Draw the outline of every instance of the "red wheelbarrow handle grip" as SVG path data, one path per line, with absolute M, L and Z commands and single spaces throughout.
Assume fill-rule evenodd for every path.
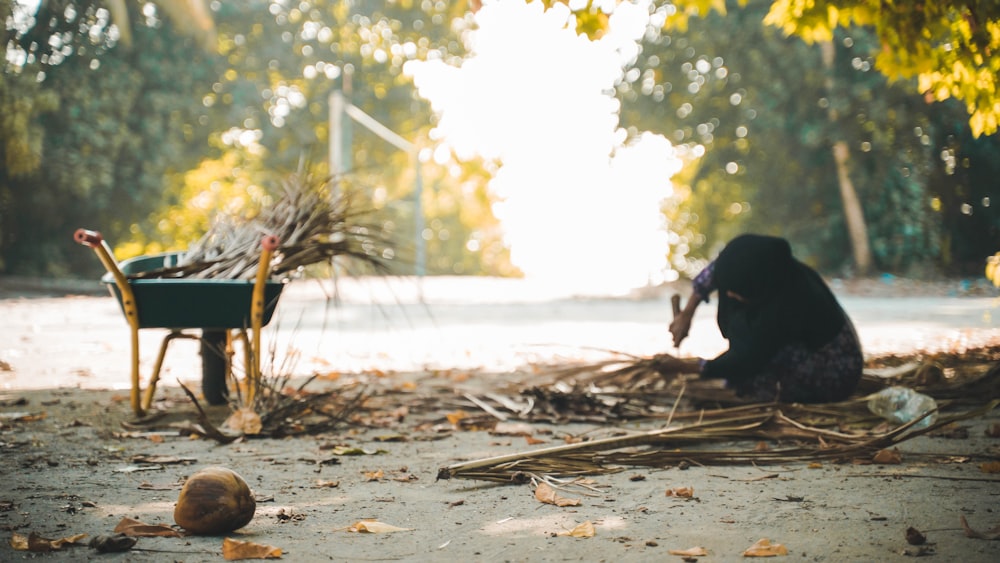
M 274 235 L 267 235 L 262 238 L 261 243 L 262 248 L 266 250 L 272 251 L 278 248 L 280 242 L 278 237 Z
M 78 244 L 94 247 L 101 245 L 103 241 L 103 238 L 100 232 L 88 230 L 80 228 L 75 231 L 74 235 L 74 239 Z

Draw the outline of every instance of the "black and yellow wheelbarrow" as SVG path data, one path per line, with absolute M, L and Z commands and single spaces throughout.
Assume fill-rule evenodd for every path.
M 243 345 L 247 380 L 245 402 L 251 404 L 260 378 L 261 340 L 260 332 L 270 321 L 284 286 L 283 282 L 268 279 L 271 258 L 279 243 L 276 236 L 264 236 L 261 242 L 261 252 L 256 280 L 171 278 L 136 278 L 138 274 L 177 265 L 184 252 L 174 252 L 136 257 L 118 263 L 99 232 L 79 228 L 74 235 L 75 241 L 93 249 L 108 272 L 101 279 L 117 299 L 131 330 L 131 406 L 136 416 L 142 418 L 149 411 L 169 344 L 176 338 L 199 339 L 202 359 L 202 393 L 209 404 L 224 404 L 228 397 L 228 383 L 232 369 L 233 339 L 239 338 Z M 149 328 L 168 329 L 159 351 L 153 371 L 143 394 L 139 363 L 139 330 Z M 201 335 L 191 334 L 190 330 L 201 330 Z

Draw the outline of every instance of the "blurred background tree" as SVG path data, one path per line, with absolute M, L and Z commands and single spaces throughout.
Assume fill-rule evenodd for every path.
M 856 163 L 852 171 L 879 266 L 896 272 L 934 260 L 940 251 L 929 195 L 925 191 L 933 147 L 917 132 L 927 129 L 932 108 L 904 88 L 887 84 L 885 78 L 873 71 L 868 53 L 872 38 L 861 29 L 839 36 L 833 68 L 835 90 L 831 92 L 820 50 L 795 39 L 783 38 L 773 29 L 757 25 L 766 12 L 767 2 L 758 2 L 746 8 L 689 20 L 685 34 L 664 30 L 644 45 L 645 66 L 657 70 L 647 96 L 623 84 L 624 114 L 643 127 L 656 127 L 675 142 L 694 144 L 705 154 L 693 164 L 685 215 L 674 219 L 703 235 L 703 250 L 694 254 L 705 259 L 736 233 L 749 230 L 784 235 L 795 242 L 796 249 L 807 261 L 826 271 L 835 271 L 853 260 L 830 146 L 833 138 L 849 139 Z M 787 76 L 796 76 L 795 87 L 788 87 Z M 668 91 L 662 104 L 656 91 Z M 837 108 L 837 118 L 831 121 L 830 108 Z
M 797 2 L 784 0 L 680 0 L 654 3 L 657 13 L 636 63 L 617 90 L 623 103 L 622 120 L 632 134 L 644 129 L 658 132 L 687 147 L 691 163 L 678 179 L 680 201 L 669 202 L 666 211 L 676 240 L 672 266 L 693 275 L 733 234 L 750 230 L 789 237 L 804 259 L 829 274 L 870 273 L 872 269 L 912 275 L 978 275 L 984 258 L 993 252 L 1000 233 L 1000 215 L 991 204 L 1000 187 L 978 175 L 993 173 L 999 152 L 995 124 L 1000 98 L 992 85 L 1000 59 L 995 53 L 1000 35 L 970 40 L 964 35 L 970 22 L 980 21 L 979 30 L 997 30 L 997 7 L 976 2 L 938 3 L 922 17 L 899 22 L 899 12 L 872 16 L 872 2 L 857 0 L 807 2 L 807 9 L 796 11 Z M 580 33 L 601 34 L 599 3 L 576 4 Z M 850 226 L 842 178 L 850 180 L 856 225 Z M 838 164 L 834 147 L 840 144 L 847 161 Z M 963 42 L 959 53 L 947 46 L 948 40 Z M 956 68 L 954 76 L 944 77 L 941 68 Z M 966 235 L 972 231 L 984 235 L 978 240 Z M 995 69 L 987 81 L 976 78 Z
M 416 238 L 426 241 L 428 274 L 513 275 L 487 184 L 500 163 L 462 160 L 438 147 L 431 135 L 435 115 L 401 70 L 406 61 L 438 57 L 459 65 L 478 3 L 417 1 L 129 0 L 2 1 L 4 68 L 0 84 L 0 274 L 90 277 L 100 266 L 70 241 L 77 226 L 100 228 L 122 257 L 186 246 L 206 229 L 214 212 L 248 210 L 267 201 L 271 180 L 303 161 L 326 172 L 331 92 L 345 90 L 347 100 L 413 144 L 415 154 L 405 154 L 359 125 L 347 128 L 346 175 L 401 244 L 397 272 L 412 272 Z M 787 236 L 804 259 L 831 275 L 873 270 L 913 275 L 978 275 L 999 241 L 1000 141 L 996 132 L 997 18 L 995 3 L 920 1 L 924 12 L 880 10 L 874 0 L 832 0 L 801 3 L 796 0 L 676 0 L 651 3 L 652 18 L 638 57 L 625 71 L 616 93 L 621 101 L 621 124 L 633 137 L 647 131 L 660 132 L 678 146 L 688 166 L 674 179 L 676 196 L 664 205 L 671 232 L 673 268 L 692 274 L 735 233 L 750 230 Z M 871 263 L 862 265 L 845 213 L 838 164 L 855 189 Z M 578 32 L 599 37 L 615 3 L 572 2 Z M 423 227 L 415 215 L 416 154 L 423 183 Z M 962 71 L 991 88 L 976 89 L 961 80 Z M 840 142 L 849 158 L 837 164 L 834 148 Z
M 414 211 L 414 155 L 403 154 L 363 128 L 353 127 L 349 169 L 337 172 L 360 191 L 401 243 L 400 271 L 412 272 L 414 237 L 422 237 L 435 258 L 428 263 L 428 273 L 512 273 L 486 196 L 485 165 L 435 153 L 427 135 L 432 126 L 431 111 L 402 73 L 402 64 L 413 58 L 462 56 L 462 21 L 472 22 L 465 5 L 424 2 L 346 2 L 319 0 L 292 4 L 264 0 L 240 2 L 60 0 L 36 4 L 3 2 L 6 62 L 0 88 L 5 115 L 17 116 L 2 123 L 4 159 L 18 161 L 0 174 L 0 272 L 48 276 L 96 274 L 92 258 L 78 252 L 68 234 L 81 225 L 100 229 L 121 257 L 185 247 L 204 231 L 215 212 L 265 204 L 268 184 L 303 160 L 327 172 L 328 96 L 337 89 L 348 91 L 349 101 L 420 148 L 422 174 L 429 180 L 421 202 L 431 214 L 418 234 Z
M 119 45 L 120 35 L 103 1 L 52 1 L 39 4 L 37 15 L 10 1 L 2 3 L 7 29 L 4 40 L 3 114 L 25 116 L 4 124 L 4 161 L 17 163 L 0 171 L 0 271 L 47 276 L 62 276 L 91 269 L 85 258 L 65 240 L 74 225 L 98 225 L 115 239 L 127 231 L 131 221 L 159 203 L 166 175 L 194 167 L 206 153 L 205 141 L 212 125 L 199 98 L 217 72 L 218 59 L 207 55 L 189 39 L 178 35 L 170 22 L 142 14 L 143 6 L 130 1 L 127 6 L 137 24 L 132 31 L 133 49 Z

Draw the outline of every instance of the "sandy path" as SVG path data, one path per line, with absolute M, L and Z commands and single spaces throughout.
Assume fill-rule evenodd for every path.
M 209 464 L 227 465 L 242 474 L 259 495 L 274 498 L 260 504 L 253 522 L 232 537 L 281 547 L 288 561 L 681 561 L 667 550 L 703 546 L 710 553 L 700 561 L 743 561 L 742 551 L 763 536 L 789 547 L 788 561 L 903 561 L 908 526 L 925 531 L 940 561 L 1000 561 L 1000 542 L 966 538 L 959 526 L 960 515 L 981 531 L 999 525 L 1000 483 L 978 465 L 1000 457 L 999 441 L 984 434 L 1000 413 L 970 421 L 966 440 L 924 437 L 903 443 L 903 465 L 846 465 L 747 467 L 636 468 L 595 478 L 597 490 L 591 497 L 574 488 L 560 494 L 582 499 L 582 506 L 561 508 L 536 502 L 528 486 L 499 486 L 464 480 L 434 481 L 439 468 L 456 462 L 532 449 L 523 438 L 467 432 L 408 431 L 438 413 L 411 414 L 402 426 L 411 439 L 399 443 L 379 440 L 401 428 L 372 428 L 290 440 L 255 440 L 224 446 L 171 433 L 127 435 L 119 424 L 130 416 L 120 390 L 128 379 L 128 331 L 114 302 L 105 297 L 11 297 L 0 301 L 0 358 L 11 370 L 0 372 L 0 470 L 4 483 L 0 497 L 0 561 L 26 559 L 5 541 L 14 533 L 37 532 L 52 539 L 77 533 L 108 534 L 123 516 L 169 525 L 180 479 Z M 448 378 L 483 366 L 496 377 L 527 363 L 602 356 L 595 347 L 644 355 L 666 350 L 667 295 L 641 299 L 578 299 L 491 279 L 464 285 L 444 280 L 423 286 L 424 306 L 400 289 L 348 288 L 340 308 L 327 307 L 318 289 L 292 286 L 267 337 L 282 351 L 292 337 L 303 356 L 298 371 L 349 372 L 376 370 L 402 372 L 383 381 L 428 368 L 453 367 L 433 384 L 460 388 L 489 381 Z M 989 298 L 843 296 L 843 303 L 857 324 L 868 352 L 957 349 L 997 340 L 996 301 Z M 142 538 L 137 547 L 147 550 L 103 557 L 115 561 L 220 561 L 221 538 Z M 170 356 L 160 400 L 173 400 L 173 413 L 184 415 L 190 406 L 172 382 L 198 379 L 197 352 L 183 341 Z M 723 345 L 712 325 L 712 308 L 701 308 L 694 333 L 682 352 L 709 355 Z M 552 446 L 565 434 L 607 435 L 615 429 L 599 426 L 538 424 L 534 436 Z M 389 534 L 357 534 L 345 529 L 366 517 L 411 530 Z M 329 446 L 341 444 L 383 451 L 375 456 L 333 456 Z M 88 547 L 46 555 L 46 560 L 77 561 L 97 557 Z M 161 333 L 143 331 L 143 368 L 151 364 Z M 587 520 L 596 526 L 595 538 L 577 539 L 557 535 Z M 137 455 L 171 456 L 182 462 L 135 466 Z M 693 500 L 666 497 L 667 488 L 693 487 Z M 24 414 L 46 416 L 33 422 L 16 420 Z M 379 470 L 384 476 L 372 482 L 364 473 Z M 339 482 L 337 487 L 318 487 L 317 480 Z

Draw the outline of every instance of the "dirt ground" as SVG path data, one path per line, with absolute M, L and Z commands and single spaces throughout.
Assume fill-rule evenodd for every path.
M 599 438 L 661 427 L 664 421 L 532 424 L 512 435 L 462 427 L 448 415 L 478 410 L 464 395 L 498 392 L 531 380 L 542 365 L 595 359 L 610 350 L 642 355 L 665 351 L 668 296 L 662 292 L 616 299 L 576 298 L 482 279 L 473 286 L 442 281 L 421 286 L 416 297 L 397 289 L 346 288 L 338 307 L 330 307 L 322 292 L 308 287 L 283 296 L 279 320 L 267 328 L 271 351 L 295 351 L 294 376 L 319 375 L 309 388 L 318 391 L 358 382 L 408 408 L 309 437 L 244 439 L 224 446 L 171 425 L 195 419 L 195 410 L 176 382 L 198 384 L 197 349 L 182 341 L 170 354 L 155 406 L 167 414 L 150 425 L 134 426 L 127 399 L 129 333 L 115 302 L 104 295 L 0 283 L 0 473 L 0 560 L 221 561 L 223 537 L 142 537 L 129 552 L 100 555 L 85 544 L 94 536 L 109 535 L 124 517 L 169 526 L 182 481 L 200 468 L 221 464 L 244 476 L 259 500 L 252 523 L 227 537 L 278 547 L 288 561 L 683 561 L 669 551 L 701 547 L 708 553 L 698 561 L 738 561 L 746 549 L 763 537 L 787 547 L 789 561 L 896 561 L 923 554 L 942 561 L 1000 561 L 1000 541 L 967 537 L 961 521 L 985 535 L 1000 524 L 1000 479 L 988 469 L 1000 459 L 1000 440 L 986 432 L 1000 421 L 1000 409 L 960 423 L 963 431 L 918 437 L 900 444 L 902 464 L 784 463 L 773 465 L 629 467 L 618 473 L 593 476 L 591 485 L 561 488 L 558 495 L 581 500 L 575 507 L 539 503 L 530 485 L 501 485 L 469 479 L 438 480 L 439 469 L 456 463 L 564 444 L 568 438 Z M 870 354 L 949 350 L 999 343 L 996 294 L 957 284 L 918 288 L 897 280 L 891 285 L 836 286 Z M 683 354 L 710 355 L 722 345 L 711 324 L 712 309 L 703 307 Z M 33 533 L 52 540 L 86 533 L 80 544 L 49 553 L 14 550 L 8 539 Z M 142 330 L 142 369 L 148 374 L 161 333 Z M 359 533 L 355 525 L 368 518 L 403 529 L 388 533 Z M 567 533 L 586 521 L 594 525 L 593 537 L 574 537 Z M 209 408 L 208 415 L 218 425 L 230 413 L 226 406 Z M 911 526 L 928 538 L 922 547 L 906 541 Z M 666 494 L 683 486 L 692 489 L 692 499 Z M 730 443 L 711 448 L 753 448 L 753 443 Z

